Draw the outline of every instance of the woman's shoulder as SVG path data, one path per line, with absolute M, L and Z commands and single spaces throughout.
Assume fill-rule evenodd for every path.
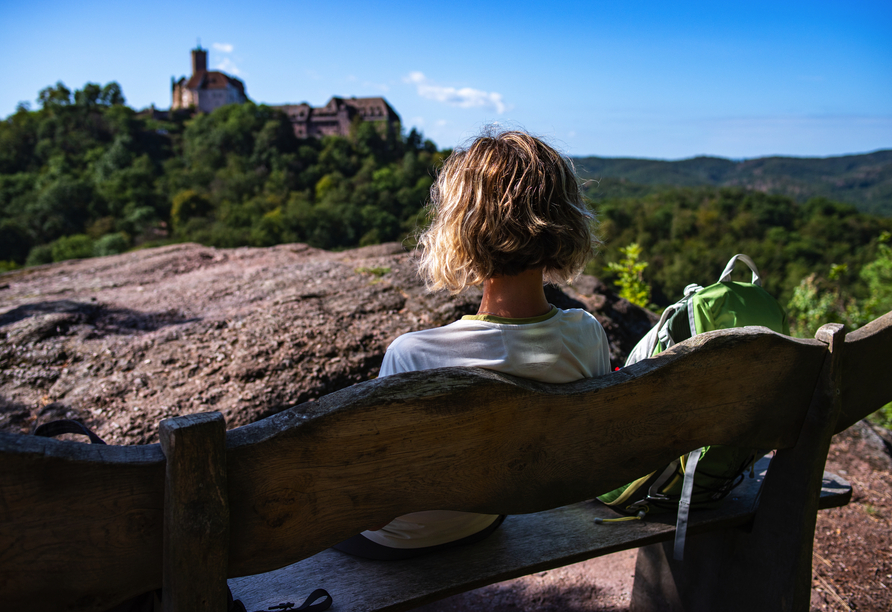
M 600 323 L 594 315 L 588 311 L 581 308 L 571 308 L 569 309 L 558 309 L 557 319 L 558 318 L 565 322 L 578 323 L 587 325 L 596 324 L 600 327 Z
M 443 326 L 405 333 L 396 338 L 388 347 L 388 351 L 400 351 L 411 350 L 432 345 L 437 346 L 447 341 L 452 341 L 467 334 L 488 329 L 489 327 L 477 321 L 459 320 Z
M 393 340 L 387 349 L 382 367 L 382 376 L 399 372 L 421 370 L 456 365 L 466 365 L 468 351 L 479 349 L 479 345 L 486 342 L 486 337 L 493 332 L 492 328 L 475 321 L 464 321 L 460 320 L 445 326 L 406 333 Z

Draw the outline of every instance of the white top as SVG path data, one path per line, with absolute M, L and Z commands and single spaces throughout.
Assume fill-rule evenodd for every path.
M 610 369 L 607 337 L 599 322 L 589 313 L 580 309 L 561 310 L 554 308 L 544 316 L 528 319 L 509 319 L 482 315 L 468 316 L 443 327 L 409 333 L 399 337 L 388 347 L 380 372 L 381 377 L 403 372 L 457 366 L 474 366 L 549 383 L 564 383 L 608 373 Z M 478 532 L 490 525 L 497 517 L 493 515 L 437 510 L 407 514 L 397 518 L 380 530 L 363 532 L 363 536 L 376 543 L 395 548 L 413 548 L 433 546 L 463 538 Z

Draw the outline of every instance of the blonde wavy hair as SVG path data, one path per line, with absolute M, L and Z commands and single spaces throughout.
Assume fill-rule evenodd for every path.
M 594 216 L 583 200 L 572 163 L 539 139 L 520 131 L 506 131 L 498 134 L 487 133 L 475 139 L 469 147 L 455 151 L 445 162 L 431 191 L 430 214 L 433 222 L 417 239 L 420 252 L 419 272 L 430 290 L 446 290 L 455 294 L 495 276 L 512 276 L 536 267 L 544 267 L 546 282 L 568 283 L 579 274 L 599 243 L 593 232 Z

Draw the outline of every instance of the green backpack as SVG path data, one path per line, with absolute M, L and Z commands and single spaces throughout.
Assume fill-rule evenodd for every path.
M 599 523 L 641 519 L 649 513 L 678 512 L 675 547 L 675 559 L 682 559 L 688 515 L 691 508 L 715 508 L 742 481 L 747 470 L 752 474 L 754 462 L 765 453 L 756 449 L 720 446 L 705 446 L 679 458 L 663 468 L 596 498 L 601 502 L 622 513 L 632 515 L 621 519 L 595 520 Z M 676 344 L 695 335 L 713 330 L 747 326 L 764 326 L 776 332 L 789 335 L 789 327 L 785 311 L 761 286 L 761 280 L 755 263 L 748 255 L 738 254 L 731 258 L 717 283 L 704 288 L 696 284 L 688 285 L 681 300 L 665 309 L 658 323 L 634 348 L 626 362 L 627 366 L 659 353 Z M 752 282 L 744 283 L 729 280 L 737 261 L 745 263 L 752 272 Z

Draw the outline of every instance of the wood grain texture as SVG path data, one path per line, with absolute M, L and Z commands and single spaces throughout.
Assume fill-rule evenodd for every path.
M 592 518 L 617 516 L 613 511 L 596 502 L 585 502 L 538 513 L 509 516 L 500 528 L 485 540 L 474 545 L 402 562 L 374 562 L 327 550 L 300 562 L 266 574 L 230 579 L 229 584 L 234 596 L 242 601 L 249 610 L 261 610 L 285 602 L 300 603 L 314 588 L 325 588 L 331 594 L 338 609 L 353 612 L 404 610 L 485 585 L 619 551 L 673 539 L 675 525 L 672 517 L 653 517 L 645 522 L 628 522 L 610 525 L 594 525 Z M 754 503 L 768 463 L 766 459 L 756 466 L 756 479 L 746 479 L 720 509 L 693 512 L 691 530 L 694 535 L 746 524 L 752 518 Z M 852 489 L 845 480 L 828 473 L 824 477 L 821 507 L 833 507 L 847 503 Z
M 162 603 L 164 612 L 227 612 L 226 574 L 228 567 L 229 521 L 228 489 L 225 462 L 225 420 L 219 412 L 181 416 L 165 420 L 160 423 L 160 442 L 166 457 L 166 472 L 164 498 L 163 568 Z
M 11 610 L 105 610 L 125 599 L 161 585 L 164 459 L 160 446 L 125 447 L 103 446 L 0 433 L 0 591 L 3 597 L 3 608 Z
M 843 357 L 841 390 L 842 394 L 842 413 L 835 429 L 837 433 L 846 429 L 892 400 L 892 311 L 859 329 L 847 334 Z
M 620 486 L 703 444 L 725 444 L 761 448 L 785 448 L 795 444 L 827 348 L 819 342 L 790 339 L 759 327 L 699 335 L 660 356 L 606 376 L 564 385 L 544 385 L 483 370 L 448 369 L 402 374 L 344 390 L 321 399 L 308 419 L 289 411 L 229 433 L 228 456 L 233 518 L 230 577 L 272 570 L 327 548 L 360 530 L 414 510 L 447 509 L 509 514 L 533 512 L 582 500 Z
M 360 384 L 322 398 L 317 402 L 229 432 L 226 441 L 231 524 L 228 576 L 247 575 L 278 568 L 316 553 L 365 528 L 414 510 L 451 509 L 514 514 L 537 511 L 583 500 L 621 485 L 702 444 L 736 444 L 747 447 L 790 448 L 796 441 L 827 349 L 819 341 L 789 339 L 759 327 L 702 334 L 653 359 L 605 376 L 566 385 L 544 385 L 482 370 L 452 369 L 405 374 Z M 78 443 L 0 434 L 0 542 L 0 590 L 13 609 L 52 610 L 102 610 L 129 597 L 161 586 L 162 520 L 165 462 L 160 447 L 98 447 Z

